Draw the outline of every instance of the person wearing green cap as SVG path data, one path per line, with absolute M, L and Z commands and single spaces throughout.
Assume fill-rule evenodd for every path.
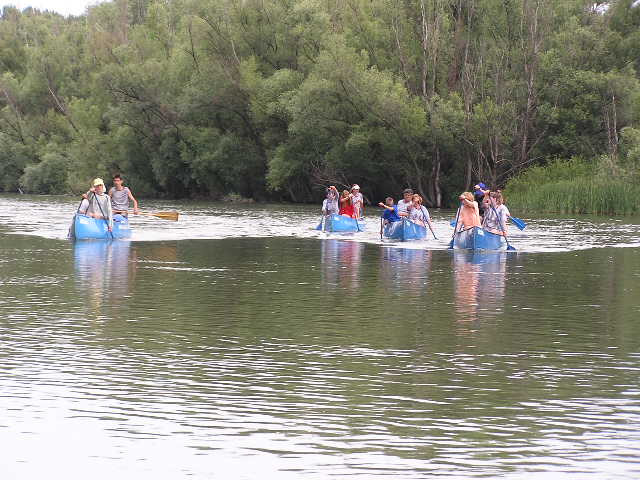
M 104 219 L 107 221 L 108 229 L 111 232 L 113 228 L 113 215 L 111 205 L 111 199 L 105 192 L 105 187 L 104 182 L 101 178 L 97 178 L 92 182 L 92 186 L 88 193 L 83 195 L 83 198 L 87 199 L 89 203 L 88 207 L 86 210 L 86 215 L 98 219 Z

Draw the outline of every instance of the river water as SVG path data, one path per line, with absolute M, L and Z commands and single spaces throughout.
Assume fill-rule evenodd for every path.
M 438 239 L 403 246 L 380 243 L 375 212 L 370 211 L 366 233 L 335 238 L 313 230 L 320 219 L 316 208 L 301 206 L 148 203 L 146 208 L 182 212 L 178 223 L 147 217 L 133 217 L 133 241 L 71 243 L 64 239 L 75 205 L 69 198 L 0 196 L 0 469 L 1 479 L 63 478 L 68 479 L 274 479 L 377 478 L 640 479 L 640 219 L 594 217 L 529 219 L 524 233 L 511 228 L 511 242 L 519 252 L 482 255 L 448 251 L 451 212 L 433 212 Z

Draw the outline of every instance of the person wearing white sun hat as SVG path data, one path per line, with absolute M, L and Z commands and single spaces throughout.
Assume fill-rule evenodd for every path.
M 105 188 L 104 181 L 100 178 L 95 178 L 92 183 L 92 187 L 89 192 L 82 197 L 88 199 L 89 205 L 86 211 L 86 215 L 98 219 L 106 219 L 108 226 L 108 231 L 112 232 L 113 224 L 113 216 L 110 197 L 105 192 Z
M 351 189 L 352 196 L 351 198 L 351 202 L 353 206 L 354 213 L 353 217 L 357 219 L 362 217 L 363 215 L 364 200 L 362 195 L 360 192 L 360 188 L 358 184 L 354 184 Z

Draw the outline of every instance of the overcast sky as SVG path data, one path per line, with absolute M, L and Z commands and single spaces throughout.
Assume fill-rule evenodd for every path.
M 11 5 L 15 6 L 21 10 L 30 6 L 42 10 L 49 10 L 57 12 L 64 15 L 80 15 L 85 13 L 86 6 L 100 3 L 100 0 L 0 0 L 0 5 Z

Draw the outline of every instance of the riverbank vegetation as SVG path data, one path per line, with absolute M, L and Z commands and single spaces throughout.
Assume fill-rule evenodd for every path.
M 532 167 L 509 181 L 505 192 L 510 206 L 514 211 L 534 213 L 538 212 L 574 214 L 579 213 L 632 215 L 640 213 L 640 185 L 638 175 L 632 172 L 618 168 L 613 168 L 608 157 L 603 157 L 600 162 L 586 162 L 577 158 L 566 161 L 555 161 L 548 165 Z
M 222 198 L 227 195 L 261 200 L 315 201 L 323 195 L 323 185 L 359 183 L 370 200 L 378 200 L 409 185 L 421 193 L 429 206 L 446 206 L 479 179 L 495 187 L 507 186 L 512 205 L 561 211 L 627 212 L 637 195 L 626 179 L 637 177 L 640 137 L 637 124 L 640 116 L 640 5 L 632 0 L 602 2 L 568 0 L 117 0 L 90 7 L 84 16 L 66 18 L 50 13 L 4 7 L 0 21 L 0 190 L 50 193 L 81 192 L 92 177 L 121 172 L 138 196 Z M 585 191 L 595 193 L 583 203 Z M 579 168 L 581 176 L 567 174 Z M 579 179 L 588 178 L 588 189 Z

